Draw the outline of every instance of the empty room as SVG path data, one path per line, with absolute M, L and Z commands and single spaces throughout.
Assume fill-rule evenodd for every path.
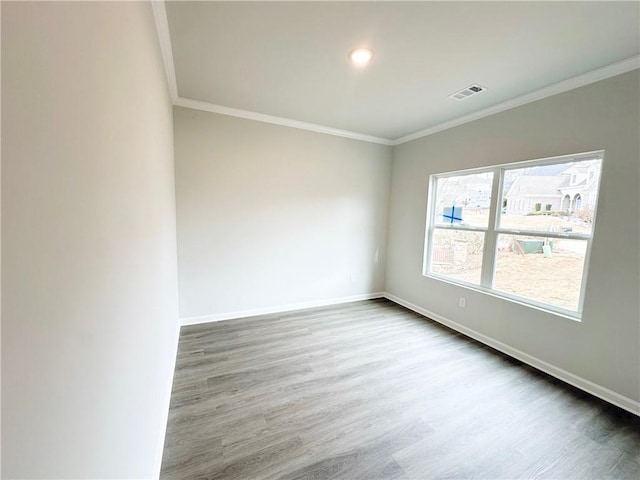
M 0 1 L 1 98 L 1 361 L 0 476 L 4 479 L 237 479 L 640 479 L 640 3 L 636 1 L 507 2 L 159 1 L 4 1 Z

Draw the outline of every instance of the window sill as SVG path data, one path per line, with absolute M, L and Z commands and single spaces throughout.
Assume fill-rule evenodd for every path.
M 491 289 L 481 286 L 457 280 L 431 273 L 423 273 L 424 277 L 468 289 L 520 305 L 577 322 L 582 322 L 582 313 L 576 312 L 533 301 L 529 299 Z

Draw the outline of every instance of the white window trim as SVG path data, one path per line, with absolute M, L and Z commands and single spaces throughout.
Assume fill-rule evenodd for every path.
M 436 280 L 460 286 L 576 321 L 580 321 L 582 317 L 593 238 L 596 222 L 596 216 L 600 192 L 601 174 L 598 179 L 597 191 L 590 234 L 531 231 L 499 228 L 502 211 L 502 185 L 506 171 L 531 166 L 542 166 L 595 159 L 604 160 L 604 150 L 538 159 L 430 175 L 429 180 L 426 225 L 424 244 L 423 275 Z M 499 234 L 522 235 L 546 238 L 571 239 L 587 241 L 578 308 L 574 311 L 514 294 L 492 289 L 497 253 L 497 239 Z M 435 225 L 436 181 L 440 179 L 455 176 L 493 172 L 493 179 L 488 224 L 487 228 L 467 225 Z M 483 256 L 480 285 L 459 280 L 431 272 L 431 254 L 433 233 L 435 229 L 484 232 Z

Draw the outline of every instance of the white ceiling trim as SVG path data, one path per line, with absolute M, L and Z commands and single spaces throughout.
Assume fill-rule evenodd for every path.
M 150 0 L 154 16 L 171 97 L 174 105 L 231 116 L 311 131 L 384 145 L 391 145 L 392 141 L 388 139 L 334 128 L 305 122 L 248 111 L 184 98 L 178 96 L 177 82 L 165 1 L 161 0 Z
M 165 0 L 151 0 L 171 97 L 174 105 L 210 112 L 301 129 L 378 144 L 395 146 L 492 115 L 577 88 L 640 68 L 640 55 L 616 63 L 557 83 L 488 108 L 416 132 L 393 140 L 285 118 L 179 97 L 178 92 Z
M 520 106 L 593 83 L 640 68 L 640 55 L 639 55 L 563 81 L 551 85 L 527 94 L 465 116 L 427 128 L 406 136 L 401 137 L 392 141 L 391 145 L 395 146 L 451 128 L 511 109 Z
M 163 0 L 153 0 L 150 2 L 152 7 L 159 39 L 160 46 L 165 68 L 170 95 L 174 103 L 178 97 L 177 88 L 177 84 L 174 61 L 172 51 L 172 47 L 169 30 L 165 1 Z
M 173 105 L 190 108 L 220 114 L 284 126 L 337 136 L 384 145 L 391 145 L 392 141 L 388 139 L 334 128 L 305 122 L 238 109 L 209 103 L 180 97 L 178 97 Z

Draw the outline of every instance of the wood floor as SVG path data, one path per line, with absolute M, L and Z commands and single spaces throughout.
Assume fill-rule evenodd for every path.
M 186 327 L 181 332 L 161 476 L 162 480 L 231 479 L 414 479 L 457 478 L 507 479 L 530 478 L 575 479 L 640 479 L 640 419 L 388 301 L 382 299 L 302 311 Z

